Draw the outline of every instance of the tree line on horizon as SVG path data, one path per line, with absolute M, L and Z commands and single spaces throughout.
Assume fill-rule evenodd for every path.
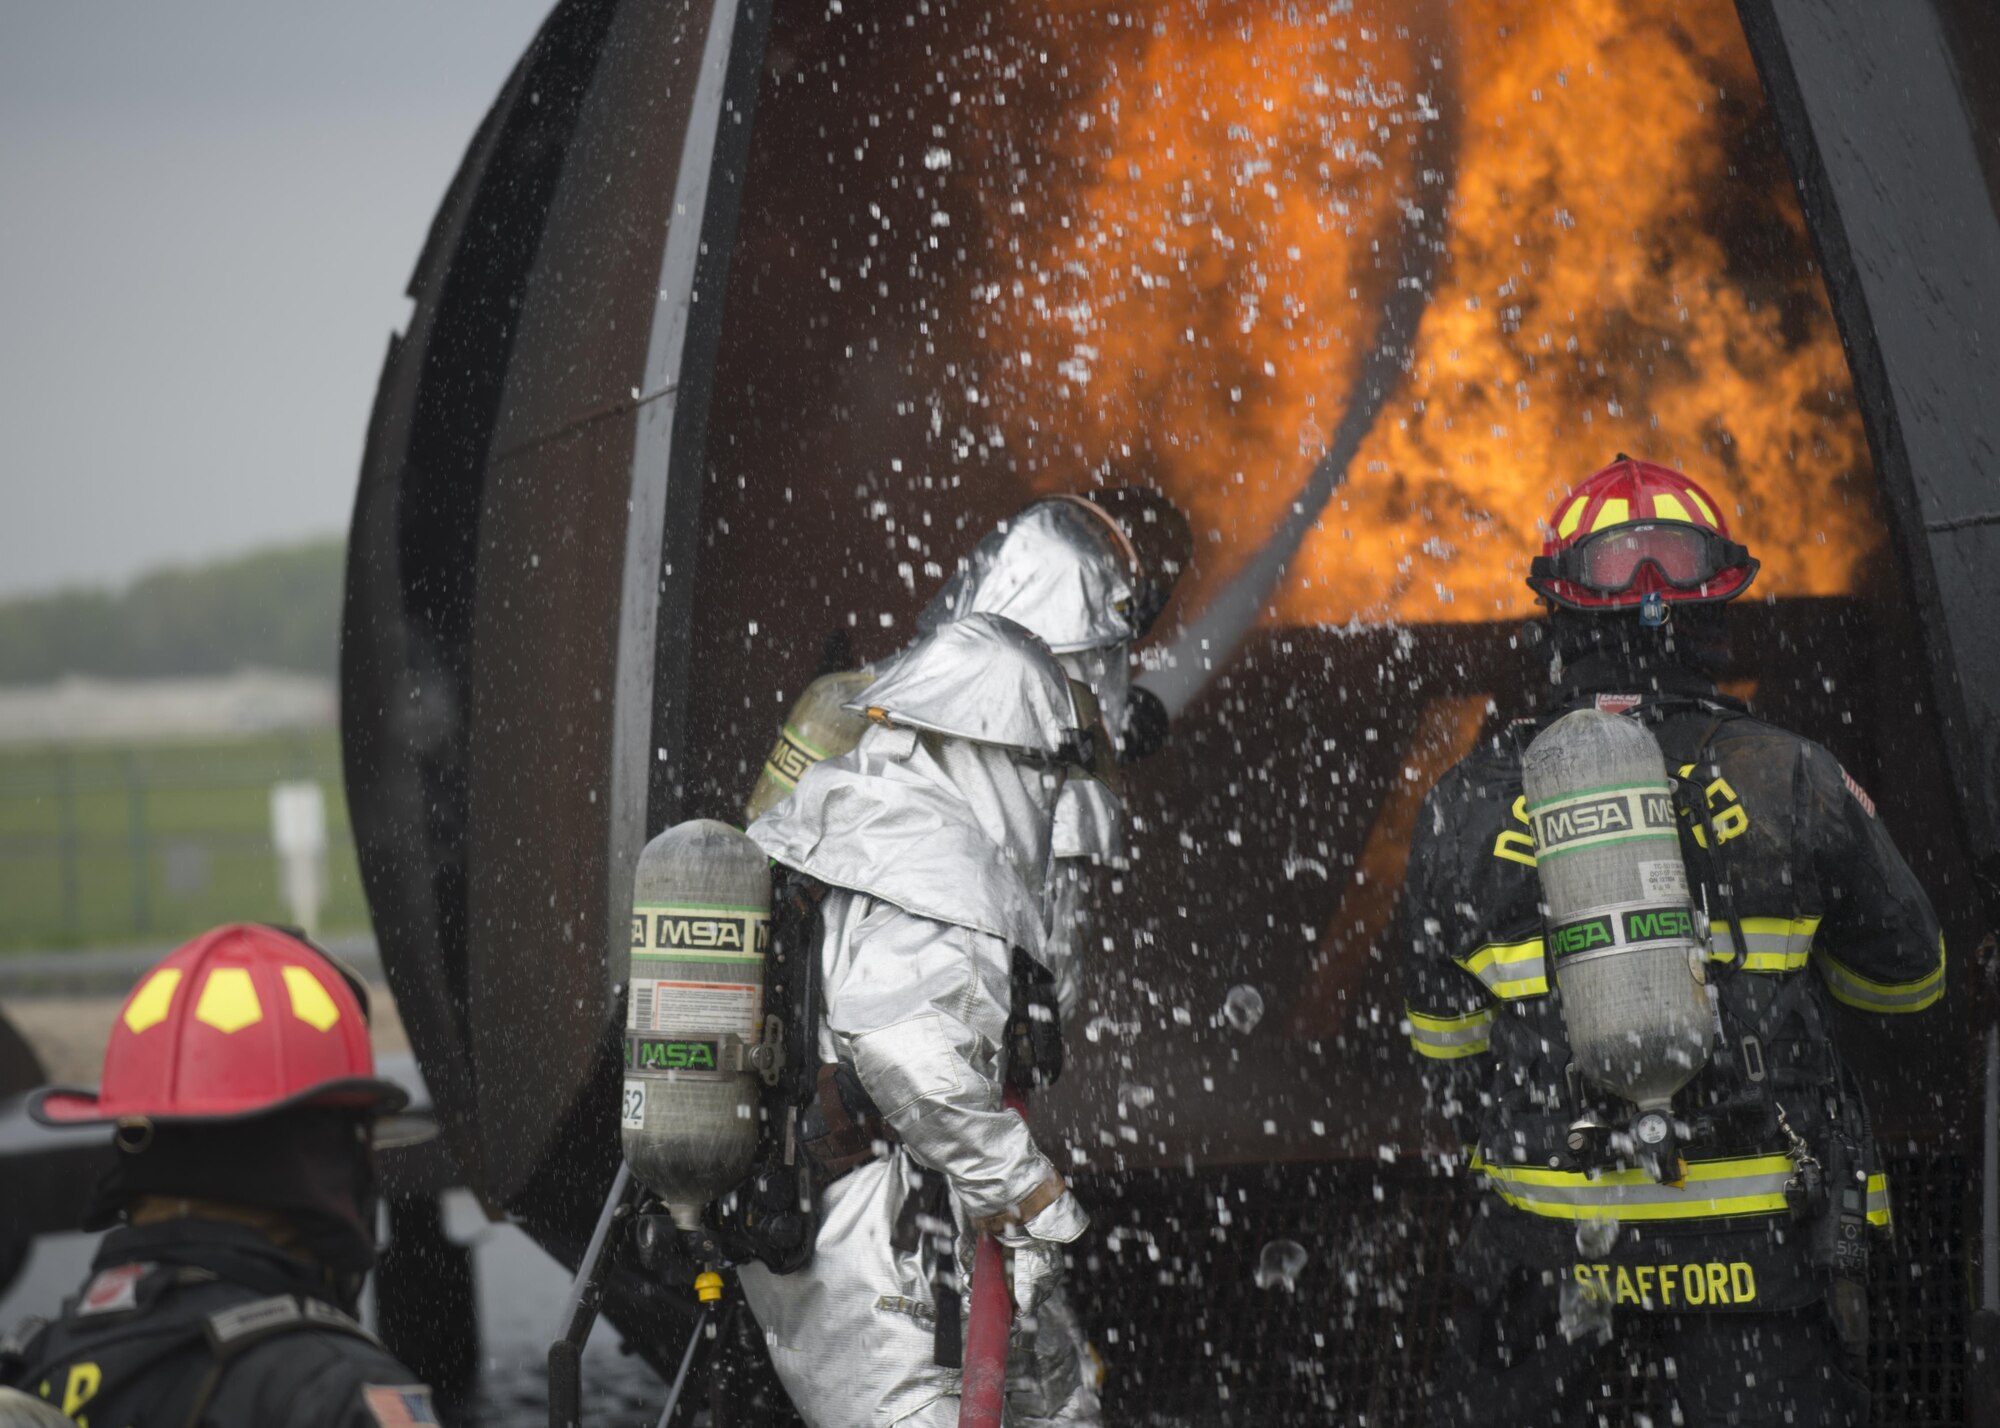
M 142 575 L 123 588 L 76 588 L 0 601 L 0 685 L 39 684 L 75 674 L 114 678 L 168 677 L 226 673 L 244 667 L 272 668 L 333 677 L 337 674 L 338 631 L 344 574 L 344 539 L 332 537 L 268 548 L 191 567 L 165 568 Z

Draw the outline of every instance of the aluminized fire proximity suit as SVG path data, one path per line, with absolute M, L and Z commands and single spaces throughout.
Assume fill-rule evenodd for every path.
M 1022 628 L 986 614 L 941 626 L 917 643 L 855 703 L 875 722 L 852 752 L 811 767 L 790 797 L 747 830 L 773 858 L 829 887 L 819 911 L 824 994 L 821 1059 L 848 1067 L 895 1140 L 887 1153 L 844 1174 L 825 1190 L 813 1261 L 789 1276 L 745 1266 L 741 1283 L 793 1403 L 815 1428 L 956 1422 L 959 1370 L 938 1366 L 935 1238 L 909 1234 L 906 1207 L 927 1169 L 944 1177 L 960 1266 L 970 1265 L 974 1228 L 993 1228 L 1013 1250 L 1016 1304 L 1032 1312 L 1088 1218 L 1021 1118 L 1003 1105 L 1003 1054 L 1013 952 L 1043 952 L 1045 880 L 1054 812 L 1079 735 L 1067 681 L 1048 651 Z
M 1058 496 L 1035 502 L 986 536 L 917 618 L 920 630 L 979 611 L 1002 615 L 1030 629 L 1048 645 L 1071 677 L 1089 687 L 1121 758 L 1143 757 L 1164 737 L 1164 714 L 1149 694 L 1131 683 L 1132 650 L 1162 609 L 1186 560 L 1190 543 L 1184 516 L 1148 490 L 1120 489 L 1090 497 Z M 1047 934 L 1040 960 L 1053 976 L 1063 1020 L 1071 1020 L 1081 995 L 1083 962 L 1090 939 L 1087 888 L 1093 867 L 1124 862 L 1123 806 L 1112 786 L 1101 779 L 1071 779 L 1057 806 L 1045 898 Z M 1085 1333 L 1064 1291 L 1053 1289 L 1010 1379 L 1010 1408 L 1025 1422 L 1095 1423 L 1099 1418 L 1092 1373 L 1086 1371 L 1073 1394 L 1063 1394 L 1075 1363 L 1088 1363 Z

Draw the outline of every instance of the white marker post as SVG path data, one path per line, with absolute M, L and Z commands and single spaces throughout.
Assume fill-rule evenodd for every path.
M 273 845 L 277 856 L 281 894 L 289 910 L 293 923 L 310 935 L 316 934 L 320 910 L 326 894 L 328 837 L 325 799 L 321 786 L 314 780 L 280 782 L 272 786 L 270 801 Z

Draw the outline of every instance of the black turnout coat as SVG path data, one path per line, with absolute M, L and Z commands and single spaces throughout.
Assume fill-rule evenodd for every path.
M 1606 681 L 1573 683 L 1553 709 L 1505 727 L 1442 777 L 1427 797 L 1415 835 L 1391 948 L 1402 964 L 1409 1033 L 1469 1151 L 1468 1166 L 1491 1193 L 1481 1232 L 1500 1263 L 1596 1284 L 1620 1306 L 1679 1312 L 1781 1310 L 1817 1301 L 1835 1277 L 1858 1278 L 1874 1229 L 1889 1225 L 1889 1193 L 1861 1102 L 1828 1035 L 1826 998 L 1882 1015 L 1919 1012 L 1943 995 L 1944 947 L 1933 908 L 1861 789 L 1826 748 L 1758 719 L 1703 680 L 1677 669 L 1672 691 L 1635 695 Z M 1592 704 L 1647 722 L 1679 783 L 1681 845 L 1696 903 L 1713 919 L 1708 978 L 1718 1026 L 1708 1065 L 1674 1101 L 1685 1126 L 1686 1179 L 1661 1185 L 1622 1156 L 1613 1135 L 1575 1132 L 1579 1121 L 1622 1127 L 1632 1115 L 1574 1071 L 1556 973 L 1545 946 L 1534 847 L 1523 796 L 1522 755 L 1533 737 L 1563 712 Z
M 0 1353 L 0 1382 L 46 1399 L 90 1428 L 224 1428 L 285 1424 L 297 1428 L 395 1428 L 436 1423 L 428 1389 L 335 1304 L 319 1275 L 244 1225 L 187 1219 L 110 1232 L 100 1246 L 89 1281 L 51 1324 L 31 1325 Z

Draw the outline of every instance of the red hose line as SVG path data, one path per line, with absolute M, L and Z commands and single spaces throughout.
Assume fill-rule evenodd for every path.
M 1013 1305 L 1001 1245 L 992 1234 L 981 1234 L 975 1251 L 958 1428 L 1000 1428 L 1003 1413 L 1008 1349 L 1013 1315 Z M 1026 1119 L 1026 1097 L 1010 1088 L 1006 1093 L 1006 1104 Z
M 994 1236 L 984 1233 L 978 1241 L 972 1278 L 971 1302 L 964 1362 L 959 1428 L 1001 1428 L 1012 1306 L 1001 1246 Z

